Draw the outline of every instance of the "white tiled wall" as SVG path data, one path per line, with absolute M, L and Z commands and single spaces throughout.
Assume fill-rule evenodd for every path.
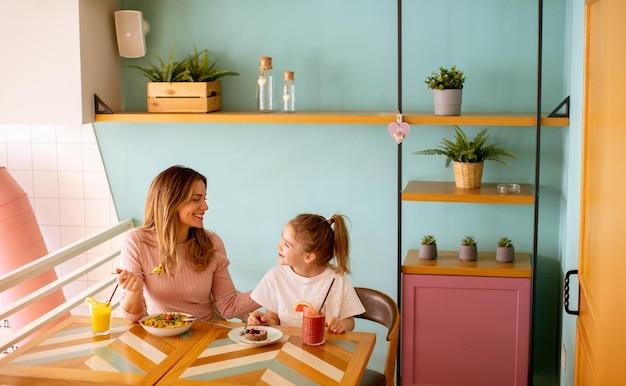
M 103 165 L 92 125 L 73 126 L 57 125 L 28 126 L 0 125 L 0 166 L 4 166 L 27 194 L 33 208 L 47 248 L 50 252 L 104 229 L 118 222 Z M 110 273 L 116 263 L 110 263 L 83 280 L 79 280 L 64 289 L 66 298 L 70 298 Z M 93 250 L 57 268 L 57 274 L 61 276 L 83 265 L 103 251 Z M 79 314 L 86 314 L 86 307 L 79 307 L 72 313 Z M 111 289 L 103 292 L 103 296 L 110 293 Z

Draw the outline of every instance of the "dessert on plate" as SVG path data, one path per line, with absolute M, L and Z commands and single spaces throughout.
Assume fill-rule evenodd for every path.
M 244 336 L 247 340 L 254 341 L 263 341 L 268 339 L 268 335 L 267 330 L 266 330 L 262 328 L 255 327 L 251 328 L 245 329 Z

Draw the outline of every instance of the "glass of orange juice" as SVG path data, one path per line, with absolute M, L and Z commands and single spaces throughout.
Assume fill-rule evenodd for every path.
M 309 307 L 303 307 L 302 334 L 303 343 L 314 346 L 320 345 L 325 342 L 325 305 L 320 307 L 320 304 L 312 303 L 313 308 Z
M 91 322 L 92 330 L 95 335 L 108 335 L 110 332 L 111 310 L 111 304 L 107 302 L 96 302 L 94 303 L 89 303 L 89 310 Z

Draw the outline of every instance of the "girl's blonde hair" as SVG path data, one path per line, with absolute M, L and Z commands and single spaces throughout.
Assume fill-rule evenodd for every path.
M 316 214 L 300 214 L 288 223 L 293 227 L 295 239 L 302 244 L 306 253 L 316 253 L 316 262 L 321 265 L 332 264 L 331 259 L 336 258 L 337 265 L 332 267 L 339 273 L 350 274 L 349 259 L 350 241 L 347 226 L 349 220 L 346 216 L 339 214 L 335 214 L 328 219 Z
M 162 265 L 165 271 L 172 274 L 172 267 L 181 265 L 177 251 L 178 213 L 179 208 L 191 200 L 196 183 L 202 183 L 206 188 L 207 184 L 206 177 L 191 168 L 175 165 L 161 172 L 151 183 L 145 204 L 143 229 L 156 231 L 158 248 Z M 186 247 L 186 254 L 196 271 L 202 271 L 207 268 L 216 251 L 212 242 L 204 228 L 190 227 Z

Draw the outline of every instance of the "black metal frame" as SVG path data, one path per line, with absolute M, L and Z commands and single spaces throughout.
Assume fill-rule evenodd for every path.
M 401 316 L 402 314 L 401 296 L 402 290 L 401 274 L 402 260 L 402 237 L 401 239 L 402 228 L 402 141 L 397 146 L 397 301 Z M 397 112 L 402 115 L 402 0 L 397 0 L 397 78 L 398 82 L 397 87 Z M 401 385 L 401 366 L 402 330 L 403 326 L 400 322 L 400 327 L 397 353 L 396 368 L 396 384 Z
M 528 381 L 529 386 L 533 384 L 533 355 L 535 346 L 533 338 L 535 305 L 534 296 L 536 289 L 538 238 L 538 219 L 540 175 L 541 132 L 542 76 L 543 22 L 543 0 L 538 0 L 537 80 L 536 90 L 535 145 L 536 152 L 535 159 L 533 239 L 533 244 L 531 262 L 531 290 L 530 329 Z M 398 306 L 401 307 L 402 287 L 401 281 L 402 253 L 402 196 L 402 143 L 398 143 L 397 154 L 397 185 L 398 193 L 397 200 L 398 226 L 397 253 L 397 292 Z M 398 68 L 398 96 L 397 111 L 402 114 L 402 0 L 397 0 L 397 12 Z M 549 114 L 550 117 L 569 117 L 569 95 L 556 109 Z M 398 347 L 397 374 L 397 383 L 400 384 L 400 372 L 402 340 L 400 338 Z M 566 113 L 558 113 L 565 105 Z M 400 330 L 403 327 L 401 323 Z

